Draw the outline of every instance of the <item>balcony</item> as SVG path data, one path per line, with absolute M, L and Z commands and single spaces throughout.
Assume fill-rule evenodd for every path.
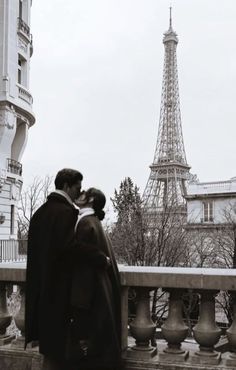
M 25 23 L 27 22 L 24 22 L 22 18 L 18 18 L 18 32 L 20 32 L 30 43 L 30 27 Z
M 0 263 L 19 262 L 25 262 L 26 260 L 27 240 L 0 240 Z
M 16 174 L 20 176 L 22 175 L 22 164 L 19 162 L 15 160 L 8 158 L 7 161 L 7 171 L 11 173 Z
M 133 267 L 120 267 L 122 308 L 122 347 L 124 370 L 132 370 L 145 369 L 154 370 L 182 370 L 186 369 L 197 370 L 232 370 L 236 368 L 236 271 L 224 269 L 170 268 L 146 267 Z M 0 368 L 4 370 L 13 368 L 22 369 L 29 369 L 40 370 L 42 365 L 42 358 L 38 351 L 36 344 L 24 352 L 23 345 L 24 341 L 25 263 L 17 263 L 13 264 L 0 264 Z M 168 295 L 168 315 L 161 328 L 161 339 L 157 339 L 157 346 L 152 346 L 151 341 L 156 329 L 151 319 L 150 310 L 150 298 L 155 287 L 162 288 Z M 223 333 L 216 323 L 215 316 L 215 297 L 219 291 L 230 291 L 233 299 L 234 316 L 232 325 Z M 188 338 L 189 329 L 183 319 L 182 312 L 182 296 L 187 289 L 191 289 L 200 295 L 200 314 L 196 324 L 193 328 L 194 338 Z M 18 292 L 21 298 L 21 305 L 16 314 L 12 314 L 7 307 L 6 288 L 14 284 L 18 284 Z M 136 288 L 137 300 L 136 316 L 130 323 L 128 319 L 128 291 L 130 287 Z M 13 315 L 17 327 L 22 334 L 15 337 L 5 330 L 11 321 Z
M 7 171 L 11 173 L 16 174 L 20 176 L 22 175 L 22 164 L 19 162 L 15 160 L 8 158 L 7 161 Z
M 18 88 L 18 97 L 26 102 L 30 105 L 34 104 L 33 103 L 33 98 L 31 94 L 30 94 L 28 90 L 21 85 L 17 84 Z

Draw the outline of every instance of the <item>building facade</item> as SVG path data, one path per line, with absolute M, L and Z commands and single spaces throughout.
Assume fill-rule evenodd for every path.
M 198 183 L 188 184 L 186 197 L 187 203 L 187 222 L 185 228 L 188 232 L 189 262 L 191 266 L 200 267 L 211 267 L 236 268 L 236 177 L 226 181 Z
M 234 214 L 236 218 L 236 177 L 226 181 L 210 182 L 189 184 L 187 188 L 187 193 L 186 197 L 187 203 L 187 222 L 189 227 L 208 228 L 214 228 L 227 223 L 230 216 L 233 220 Z
M 33 52 L 32 36 L 30 32 L 30 17 L 32 0 L 12 0 L 10 1 L 0 0 L 0 240 L 17 239 L 17 206 L 22 185 L 22 167 L 21 160 L 27 140 L 28 130 L 34 123 L 35 119 L 32 110 L 33 99 L 29 89 L 30 59 Z

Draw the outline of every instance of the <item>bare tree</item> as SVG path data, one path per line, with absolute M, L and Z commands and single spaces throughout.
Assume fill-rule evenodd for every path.
M 235 202 L 231 202 L 228 206 L 223 209 L 222 214 L 223 219 L 224 223 L 217 228 L 214 233 L 215 247 L 217 251 L 219 262 L 219 264 L 225 267 L 230 268 L 236 268 L 236 200 Z
M 35 177 L 30 185 L 26 189 L 21 192 L 20 200 L 18 208 L 18 239 L 27 239 L 29 224 L 31 218 L 35 211 L 46 201 L 47 197 L 51 190 L 52 182 L 52 177 L 48 175 L 43 178 Z

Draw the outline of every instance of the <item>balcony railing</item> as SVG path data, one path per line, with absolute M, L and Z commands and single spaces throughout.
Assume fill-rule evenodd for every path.
M 156 369 L 169 370 L 198 370 L 202 369 L 217 370 L 236 369 L 236 270 L 222 269 L 174 268 L 139 267 L 120 267 L 122 309 L 122 348 L 124 369 L 129 370 L 147 369 L 152 370 Z M 25 271 L 25 264 L 10 264 L 4 266 L 0 264 L 0 330 L 2 334 L 0 340 L 0 368 L 4 370 L 3 363 L 8 369 L 19 360 L 19 369 L 23 368 L 22 363 L 24 363 L 24 368 L 31 369 L 41 369 L 41 357 L 37 351 L 37 346 L 32 352 L 32 347 L 23 352 L 24 333 Z M 157 347 L 153 345 L 151 340 L 155 333 L 156 327 L 151 319 L 150 306 L 150 300 L 152 296 L 152 291 L 157 287 L 167 292 L 169 305 L 167 318 L 160 329 L 162 339 L 157 341 Z M 232 323 L 227 329 L 223 337 L 220 328 L 217 324 L 215 318 L 215 297 L 219 291 L 227 291 L 231 293 L 234 314 Z M 193 335 L 194 339 L 186 340 L 189 330 L 183 319 L 182 308 L 182 296 L 189 288 L 200 296 L 200 312 L 199 317 L 193 329 Z M 14 316 L 17 328 L 21 331 L 21 335 L 14 339 L 6 330 L 11 320 L 12 315 L 7 308 L 6 287 L 10 284 L 18 284 L 18 291 L 21 297 L 21 303 L 19 311 Z M 128 292 L 130 287 L 136 290 L 136 316 L 130 323 L 128 320 Z M 224 345 L 219 345 L 224 339 Z
M 27 23 L 23 21 L 22 18 L 18 18 L 18 31 L 20 31 L 26 36 L 27 36 L 28 39 L 30 39 L 30 27 L 26 24 Z
M 30 58 L 33 54 L 33 36 L 34 35 L 30 34 Z
M 33 98 L 31 94 L 30 94 L 28 90 L 21 85 L 17 84 L 18 88 L 18 97 L 23 100 L 27 102 L 28 104 L 32 105 L 33 103 Z
M 27 240 L 0 240 L 0 263 L 7 262 L 5 263 L 14 262 L 22 262 L 26 261 Z
M 22 174 L 22 164 L 19 162 L 13 159 L 8 158 L 7 161 L 7 171 L 11 173 L 16 174 L 21 176 Z

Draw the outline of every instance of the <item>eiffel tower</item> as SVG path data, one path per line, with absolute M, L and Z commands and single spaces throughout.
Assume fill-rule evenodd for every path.
M 166 207 L 171 207 L 174 214 L 186 214 L 186 205 L 184 196 L 186 192 L 185 182 L 189 175 L 190 168 L 187 163 L 182 132 L 181 115 L 180 108 L 177 63 L 176 50 L 178 42 L 177 34 L 173 31 L 172 24 L 171 6 L 170 9 L 169 29 L 164 34 L 163 42 L 165 50 L 163 78 L 159 128 L 156 148 L 153 162 L 150 167 L 151 171 L 143 196 L 143 201 L 144 207 L 149 217 L 162 213 Z

